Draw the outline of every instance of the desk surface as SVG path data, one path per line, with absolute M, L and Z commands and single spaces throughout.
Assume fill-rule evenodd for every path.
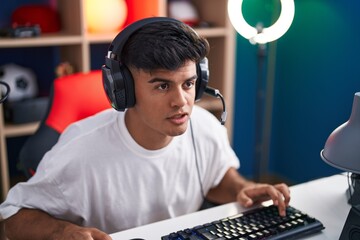
M 315 240 L 326 239 L 339 239 L 340 234 L 348 214 L 351 206 L 347 204 L 346 190 L 348 186 L 347 183 L 347 177 L 344 173 L 311 181 L 290 187 L 291 193 L 291 200 L 290 205 L 318 219 L 324 224 L 325 228 L 322 232 L 306 238 Z M 166 220 L 123 231 L 110 235 L 115 240 L 125 240 L 135 238 L 142 238 L 148 240 L 160 240 L 162 235 L 163 236 L 173 232 L 230 216 L 234 215 L 240 212 L 247 210 L 236 203 L 230 203 L 216 207 L 171 219 Z

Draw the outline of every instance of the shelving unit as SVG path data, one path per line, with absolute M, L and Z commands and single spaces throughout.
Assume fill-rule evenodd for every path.
M 39 37 L 22 39 L 0 39 L 0 52 L 6 48 L 51 47 L 58 47 L 60 54 L 59 62 L 68 61 L 72 64 L 77 72 L 86 72 L 91 70 L 91 60 L 92 56 L 91 47 L 97 44 L 109 44 L 118 33 L 108 34 L 91 34 L 86 31 L 86 22 L 84 14 L 84 0 L 62 0 L 57 2 L 57 6 L 62 22 L 62 31 L 55 34 L 43 34 Z M 227 0 L 192 0 L 198 11 L 201 19 L 210 23 L 212 27 L 195 29 L 199 34 L 207 38 L 211 47 L 209 58 L 210 77 L 210 81 L 209 85 L 220 90 L 225 99 L 228 112 L 228 118 L 226 124 L 229 134 L 230 139 L 232 139 L 232 119 L 234 79 L 234 70 L 235 36 L 234 31 L 227 17 L 227 9 L 226 11 Z M 5 123 L 4 119 L 3 106 L 0 104 L 0 157 L 1 179 L 1 199 L 5 198 L 10 186 L 8 164 L 6 139 L 12 137 L 29 135 L 35 132 L 40 123 L 32 123 L 21 125 L 17 125 Z M 167 16 L 167 0 L 127 0 L 129 7 L 128 11 L 134 19 L 129 20 L 131 21 L 145 17 L 154 16 Z M 208 97 L 204 97 L 198 104 L 203 106 L 210 111 L 217 115 L 222 112 L 222 105 L 220 99 L 212 99 Z M 138 13 L 137 9 L 141 9 L 141 13 Z M 103 58 L 106 53 L 102 56 L 95 56 Z

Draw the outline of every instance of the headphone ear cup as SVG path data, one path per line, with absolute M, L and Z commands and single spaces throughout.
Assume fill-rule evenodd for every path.
M 126 99 L 125 108 L 129 108 L 134 106 L 136 101 L 135 94 L 134 81 L 132 75 L 130 71 L 125 65 L 121 64 L 120 67 L 121 72 L 124 84 L 125 90 L 125 97 Z
M 106 58 L 105 63 L 107 64 L 102 66 L 103 83 L 104 89 L 109 101 L 114 109 L 120 111 L 124 111 L 126 108 L 133 107 L 135 103 L 134 84 L 133 79 L 131 73 L 126 66 L 123 65 L 114 59 Z
M 197 65 L 197 72 L 198 78 L 196 82 L 196 90 L 195 101 L 196 101 L 200 100 L 208 84 L 209 78 L 209 73 L 208 60 L 205 56 Z
M 115 96 L 114 92 L 115 92 L 114 82 L 112 77 L 110 68 L 109 68 L 105 65 L 103 65 L 101 69 L 102 69 L 102 79 L 104 90 L 106 94 L 107 98 L 111 105 L 111 106 L 117 110 L 117 106 L 115 106 Z

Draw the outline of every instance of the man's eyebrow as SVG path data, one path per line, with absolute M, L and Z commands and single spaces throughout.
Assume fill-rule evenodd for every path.
M 149 80 L 148 83 L 154 83 L 159 82 L 166 83 L 170 83 L 171 81 L 167 79 L 159 78 L 153 78 Z
M 165 83 L 171 83 L 172 81 L 168 79 L 161 78 L 155 77 L 157 78 L 153 78 L 148 81 L 148 83 L 154 83 L 158 82 Z M 186 81 L 197 79 L 199 77 L 196 75 L 193 76 L 185 80 Z

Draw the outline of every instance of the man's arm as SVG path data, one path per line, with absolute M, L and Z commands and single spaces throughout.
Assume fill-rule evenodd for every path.
M 41 240 L 45 239 L 50 240 L 54 239 L 59 240 L 111 240 L 111 237 L 105 233 L 95 228 L 87 228 L 76 225 L 69 222 L 57 219 L 42 211 L 31 209 L 22 209 L 17 213 L 4 221 L 5 233 L 8 238 L 12 240 Z
M 290 191 L 287 185 L 283 183 L 278 184 L 274 185 L 258 183 L 252 182 L 247 180 L 239 174 L 237 170 L 231 167 L 226 173 L 218 186 L 210 190 L 207 195 L 207 199 L 214 202 L 219 203 L 225 203 L 234 201 L 238 201 L 238 202 L 246 207 L 249 207 L 256 203 L 258 203 L 272 199 L 273 203 L 278 206 L 280 215 L 285 215 L 285 207 L 289 204 L 290 198 Z

